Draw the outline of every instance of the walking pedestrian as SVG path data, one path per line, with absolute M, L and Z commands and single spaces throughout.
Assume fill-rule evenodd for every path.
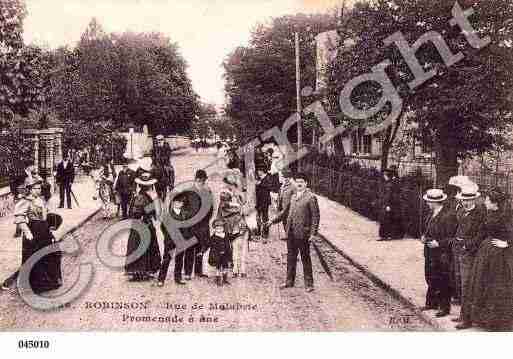
M 429 189 L 423 198 L 431 209 L 427 217 L 424 227 L 425 231 L 421 238 L 424 245 L 425 271 L 425 277 L 428 288 L 426 295 L 426 303 L 423 310 L 440 310 L 436 313 L 436 317 L 442 317 L 447 316 L 450 312 L 450 244 L 450 240 L 454 237 L 457 225 L 455 212 L 445 202 L 448 197 L 441 189 Z
M 70 209 L 72 208 L 71 199 L 72 184 L 73 184 L 75 176 L 74 167 L 72 161 L 69 160 L 68 154 L 64 154 L 62 162 L 57 165 L 56 182 L 59 186 L 60 194 L 60 201 L 59 208 L 64 208 L 65 196 L 67 200 L 67 208 Z
M 172 233 L 169 233 L 164 225 L 162 223 L 161 227 L 164 234 L 164 253 L 159 273 L 157 286 L 162 287 L 166 279 L 170 263 L 172 258 L 172 254 L 174 253 L 175 266 L 174 267 L 174 280 L 177 285 L 184 285 L 187 283 L 182 280 L 182 274 L 184 267 L 184 262 L 186 255 L 190 255 L 190 247 L 183 251 L 176 253 L 176 247 L 175 243 L 176 239 L 172 237 Z M 184 209 L 185 199 L 185 195 L 182 193 L 178 193 L 171 198 L 171 207 L 169 210 L 169 214 L 173 220 L 179 222 L 188 220 L 190 216 L 185 207 Z M 189 240 L 191 237 L 189 228 L 182 228 L 180 231 L 185 240 Z
M 508 331 L 513 329 L 513 256 L 511 231 L 509 227 L 509 220 L 506 215 L 503 207 L 506 197 L 500 189 L 494 188 L 488 194 L 484 202 L 487 210 L 487 216 L 485 224 L 485 240 L 481 243 L 474 262 L 469 289 L 471 296 L 471 312 L 470 321 L 472 325 L 477 325 L 489 330 L 498 331 Z
M 264 168 L 257 168 L 256 195 L 256 200 L 257 222 L 257 235 L 261 236 L 263 244 L 267 243 L 269 235 L 269 227 L 264 225 L 269 221 L 269 208 L 271 204 L 271 193 L 274 189 L 273 179 Z
M 480 196 L 477 185 L 466 184 L 456 198 L 461 201 L 462 206 L 462 210 L 458 215 L 458 226 L 453 245 L 461 276 L 461 284 L 462 292 L 460 316 L 452 321 L 461 322 L 455 327 L 458 329 L 466 329 L 472 326 L 471 314 L 472 296 L 470 289 L 472 270 L 477 252 L 481 243 L 484 239 L 485 232 L 486 208 L 482 205 L 477 205 L 476 201 Z
M 103 218 L 105 219 L 113 217 L 114 213 L 115 199 L 115 195 L 113 187 L 114 183 L 114 175 L 108 163 L 106 161 L 103 165 L 99 173 L 98 191 L 100 199 L 102 200 L 102 204 Z
M 312 266 L 310 252 L 310 242 L 317 236 L 319 227 L 320 215 L 318 201 L 315 195 L 309 190 L 309 177 L 303 173 L 297 173 L 294 177 L 296 188 L 296 192 L 292 197 L 289 206 L 278 214 L 270 223 L 276 223 L 282 221 L 285 215 L 288 215 L 286 224 L 287 244 L 287 275 L 286 282 L 279 287 L 282 289 L 294 287 L 295 282 L 297 258 L 300 253 L 303 266 L 305 286 L 307 292 L 312 292 L 314 289 L 314 284 Z
M 139 186 L 139 193 L 134 197 L 130 206 L 129 215 L 131 219 L 141 220 L 148 228 L 150 235 L 148 246 L 146 250 L 141 256 L 134 260 L 130 257 L 141 245 L 143 240 L 137 231 L 131 228 L 127 245 L 127 262 L 125 268 L 126 272 L 130 277 L 129 281 L 148 281 L 160 268 L 160 252 L 156 234 L 156 221 L 160 216 L 162 208 L 154 187 L 156 180 L 152 178 L 151 173 L 142 171 L 137 179 L 135 179 L 135 183 Z M 153 202 L 154 209 L 150 211 L 147 210 Z
M 210 237 L 209 246 L 210 249 L 208 263 L 212 266 L 216 268 L 215 281 L 218 286 L 225 284 L 229 285 L 230 284 L 227 278 L 229 269 L 232 265 L 233 261 L 233 256 L 230 242 L 234 239 L 234 236 L 226 232 L 226 222 L 222 219 L 217 219 L 213 221 L 214 234 Z
M 129 168 L 129 163 L 124 163 L 122 169 L 115 180 L 114 189 L 118 193 L 122 214 L 122 219 L 128 219 L 128 206 L 131 200 L 135 193 L 136 184 L 135 183 L 135 172 Z
M 191 280 L 193 269 L 196 277 L 207 277 L 203 272 L 203 256 L 207 249 L 210 235 L 210 221 L 213 215 L 214 209 L 214 199 L 213 192 L 207 184 L 208 177 L 206 172 L 201 169 L 196 171 L 193 188 L 183 191 L 185 198 L 185 207 L 191 219 L 199 215 L 202 207 L 207 208 L 205 215 L 197 219 L 190 229 L 191 235 L 197 239 L 198 243 L 186 252 L 185 261 L 185 280 Z

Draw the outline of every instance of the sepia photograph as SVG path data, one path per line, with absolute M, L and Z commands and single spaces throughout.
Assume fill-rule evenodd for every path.
M 0 337 L 7 333 L 168 332 L 219 333 L 420 333 L 424 334 L 506 332 L 513 331 L 513 1 L 507 0 L 0 0 Z M 16 334 L 17 350 L 44 350 L 53 344 L 38 337 Z

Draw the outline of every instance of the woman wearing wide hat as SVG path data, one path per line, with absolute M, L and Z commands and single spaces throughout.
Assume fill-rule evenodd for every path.
M 440 189 L 429 189 L 423 197 L 423 198 L 431 210 L 426 219 L 425 226 L 425 231 L 420 240 L 424 243 L 425 271 L 425 277 L 427 285 L 426 302 L 425 306 L 422 310 L 438 310 L 435 316 L 440 317 L 447 316 L 450 312 L 450 298 L 451 294 L 450 287 L 450 240 L 454 237 L 457 225 L 455 213 L 450 207 L 445 205 L 448 196 Z
M 51 232 L 57 230 L 62 223 L 62 218 L 58 215 L 48 213 L 48 209 L 41 197 L 41 183 L 40 179 L 34 178 L 28 178 L 25 182 L 26 195 L 17 202 L 14 210 L 15 223 L 19 225 L 22 231 L 22 266 L 28 261 L 31 256 L 40 250 L 55 243 L 55 238 Z M 42 293 L 59 288 L 62 284 L 61 263 L 61 257 L 59 252 L 53 252 L 41 258 L 32 268 L 28 282 L 33 292 L 38 293 Z M 19 271 L 10 276 L 3 284 L 2 288 L 6 289 L 11 286 L 18 277 Z
M 159 218 L 161 209 L 161 204 L 155 191 L 154 186 L 157 182 L 152 176 L 150 172 L 140 171 L 139 177 L 135 178 L 135 182 L 139 188 L 138 193 L 132 200 L 129 211 L 129 219 L 141 220 L 147 227 L 150 233 L 150 243 L 143 255 L 134 261 L 127 260 L 125 268 L 127 274 L 131 276 L 130 281 L 143 281 L 151 279 L 154 274 L 160 269 L 161 260 L 159 247 L 156 235 L 155 221 Z M 137 230 L 130 230 L 127 246 L 127 258 L 141 245 L 141 239 Z M 153 203 L 155 208 L 148 213 L 147 208 Z
M 500 189 L 493 189 L 487 194 L 484 203 L 487 209 L 487 216 L 485 226 L 485 239 L 481 244 L 477 253 L 472 271 L 470 288 L 471 298 L 471 323 L 492 330 L 513 330 L 513 241 L 509 225 L 509 221 L 503 208 L 506 197 Z

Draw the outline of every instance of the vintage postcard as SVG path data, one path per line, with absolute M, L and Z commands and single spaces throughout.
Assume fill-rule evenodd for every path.
M 512 124 L 513 10 L 512 0 L 238 0 L 1 0 L 0 11 L 0 332 L 15 332 L 456 332 L 511 331 L 513 323 L 513 236 L 510 228 L 513 192 Z M 20 336 L 19 349 L 44 349 L 49 343 Z

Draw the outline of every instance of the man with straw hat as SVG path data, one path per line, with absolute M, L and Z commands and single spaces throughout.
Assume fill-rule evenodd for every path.
M 480 196 L 477 185 L 470 183 L 463 184 L 461 192 L 457 194 L 456 198 L 461 202 L 462 209 L 458 214 L 458 226 L 453 245 L 456 264 L 459 268 L 461 276 L 461 287 L 462 293 L 461 304 L 462 304 L 460 316 L 453 321 L 462 322 L 455 327 L 458 329 L 465 329 L 471 327 L 470 308 L 471 301 L 469 288 L 474 260 L 475 256 L 480 245 L 484 238 L 485 223 L 486 217 L 486 209 L 482 208 L 482 205 L 477 205 L 476 201 Z
M 426 295 L 426 302 L 425 307 L 421 310 L 438 310 L 435 317 L 442 317 L 447 316 L 450 312 L 450 241 L 454 236 L 457 227 L 455 212 L 445 203 L 448 197 L 441 189 L 429 189 L 423 197 L 423 198 L 431 210 L 425 222 L 425 231 L 420 240 L 425 244 L 424 248 L 425 266 L 425 277 L 428 287 Z

